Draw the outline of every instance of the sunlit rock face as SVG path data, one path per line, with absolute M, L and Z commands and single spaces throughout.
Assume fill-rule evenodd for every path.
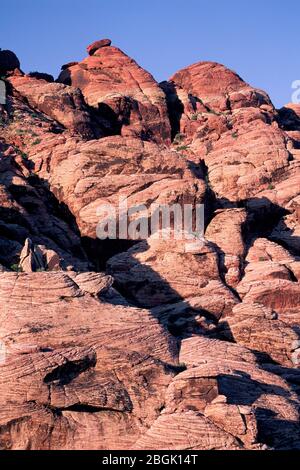
M 5 102 L 0 107 L 0 449 L 112 449 L 233 450 L 300 449 L 299 405 L 300 361 L 300 110 L 292 104 L 276 111 L 267 94 L 248 85 L 239 76 L 222 65 L 210 62 L 199 62 L 176 73 L 161 84 L 107 39 L 99 39 L 87 47 L 88 56 L 80 62 L 65 63 L 57 80 L 45 73 L 23 74 L 18 58 L 11 51 L 0 51 L 0 72 L 5 84 Z M 98 210 L 101 205 L 116 207 L 123 200 L 131 207 L 143 207 L 143 218 L 149 223 L 152 204 L 193 208 L 204 205 L 204 233 L 183 231 L 176 239 L 173 219 L 168 236 L 161 226 L 136 240 L 128 235 L 100 241 L 98 229 L 102 217 Z M 128 223 L 136 223 L 136 215 L 130 215 Z

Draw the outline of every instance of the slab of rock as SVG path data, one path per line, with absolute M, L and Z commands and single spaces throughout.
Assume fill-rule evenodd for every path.
M 164 414 L 159 417 L 149 431 L 136 442 L 135 448 L 141 450 L 190 450 L 191 448 L 195 450 L 241 450 L 241 447 L 236 439 L 232 436 L 213 424 L 209 419 L 192 411 L 173 414 Z
M 165 390 L 173 376 L 178 357 L 176 343 L 146 310 L 110 305 L 84 293 L 68 275 L 57 273 L 36 273 L 28 274 L 0 273 L 1 308 L 0 313 L 1 327 L 0 336 L 5 345 L 7 361 L 1 366 L 0 383 L 1 395 L 0 438 L 1 448 L 14 449 L 31 449 L 129 448 L 159 415 L 164 402 Z M 14 304 L 10 303 L 13 292 Z
M 195 297 L 200 297 L 211 280 L 220 281 L 217 251 L 207 242 L 194 253 L 186 252 L 187 240 L 157 240 L 153 237 L 146 242 L 140 243 L 129 250 L 110 259 L 107 266 L 108 272 L 112 274 L 116 281 L 116 285 L 140 306 L 153 307 Z M 220 295 L 223 291 L 224 298 L 228 297 L 227 289 L 224 284 L 219 291 Z M 206 292 L 209 297 L 210 288 Z M 220 316 L 222 311 L 215 314 Z M 205 300 L 202 305 L 204 310 Z
M 295 324 L 295 326 L 299 325 L 299 317 L 300 285 L 297 283 L 284 279 L 269 279 L 264 281 L 260 280 L 252 282 L 248 287 L 244 284 L 239 287 L 243 287 L 243 291 L 238 288 L 238 291 L 246 303 L 258 303 L 270 308 L 279 314 L 281 319 L 290 324 Z
M 70 276 L 83 292 L 88 293 L 95 296 L 107 293 L 111 287 L 114 281 L 112 277 L 108 276 L 103 273 L 96 272 L 76 273 L 69 272 L 68 275 Z
M 94 55 L 94 54 L 97 50 L 101 48 L 110 46 L 111 44 L 111 40 L 109 39 L 103 39 L 94 42 L 88 46 L 87 47 L 87 51 L 90 56 Z
M 295 280 L 299 280 L 300 274 L 300 258 L 294 255 L 280 245 L 265 238 L 258 238 L 253 243 L 249 250 L 245 260 L 247 264 L 250 263 L 255 263 L 259 270 L 263 271 L 265 267 L 269 267 L 268 272 L 272 273 L 272 266 L 275 267 L 277 263 L 278 272 L 281 272 L 283 278 Z M 281 271 L 278 265 L 282 266 Z M 252 273 L 255 270 L 251 268 Z M 250 269 L 247 274 L 250 275 Z M 275 231 L 271 232 L 275 234 Z
M 20 255 L 20 261 L 19 265 L 22 272 L 32 272 L 42 270 L 44 270 L 46 266 L 43 258 L 43 254 L 39 247 L 34 245 L 28 237 L 25 241 L 25 243 Z
M 215 216 L 207 228 L 205 236 L 209 241 L 213 242 L 220 254 L 222 267 L 224 271 L 223 275 L 227 284 L 232 287 L 236 287 L 241 277 L 243 266 L 243 259 L 245 252 L 245 243 L 243 239 L 243 227 L 247 218 L 247 214 L 245 209 L 228 209 L 226 210 L 220 210 L 215 212 Z
M 28 273 L 32 272 L 45 271 L 57 271 L 61 270 L 61 260 L 59 256 L 54 250 L 48 249 L 43 245 L 37 245 L 33 244 L 30 238 L 26 238 L 24 246 L 21 252 L 20 257 L 19 267 L 22 272 L 26 272 Z
M 232 343 L 202 336 L 193 337 L 183 340 L 181 344 L 179 359 L 181 364 L 185 364 L 187 368 L 196 367 L 207 362 L 207 357 L 211 358 L 214 357 L 216 363 L 222 362 L 225 358 L 230 357 L 232 360 L 255 364 L 257 362 L 257 358 L 253 352 L 249 349 L 247 347 Z
M 289 367 L 293 367 L 296 365 L 293 359 L 294 347 L 299 338 L 297 330 L 284 321 L 286 315 L 279 315 L 273 310 L 259 304 L 250 304 L 244 302 L 235 306 L 232 314 L 226 318 L 226 328 L 228 332 L 228 336 L 239 344 L 247 347 L 257 352 L 257 354 L 264 353 L 266 362 L 272 360 L 282 365 Z M 261 360 L 264 360 L 262 355 Z M 298 349 L 296 344 L 296 350 Z

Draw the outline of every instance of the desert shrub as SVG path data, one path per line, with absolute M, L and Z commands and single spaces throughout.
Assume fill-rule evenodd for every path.
M 179 151 L 183 151 L 188 150 L 189 146 L 185 145 L 181 145 L 183 146 L 180 146 L 176 149 Z
M 22 268 L 17 264 L 12 264 L 10 267 L 11 270 L 15 272 L 22 272 Z
M 174 142 L 173 140 L 174 145 L 178 145 L 182 142 L 185 137 L 185 135 L 181 133 L 177 133 L 174 138 Z

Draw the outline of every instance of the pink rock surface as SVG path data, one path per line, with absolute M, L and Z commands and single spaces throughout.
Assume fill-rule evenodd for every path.
M 300 111 L 293 104 L 276 111 L 267 94 L 248 85 L 235 73 L 221 65 L 202 61 L 175 73 L 169 82 L 158 83 L 131 58 L 105 40 L 89 45 L 87 59 L 64 65 L 57 83 L 38 73 L 25 77 L 13 55 L 9 65 L 0 60 L 8 82 L 6 106 L 0 104 L 0 449 L 106 449 L 227 450 L 300 449 L 299 404 L 300 384 L 300 195 Z M 129 206 L 158 204 L 205 205 L 205 234 L 193 234 L 192 239 L 166 239 L 145 235 L 139 240 L 98 240 L 96 230 L 98 222 L 104 220 L 97 208 L 105 203 L 118 207 L 120 199 L 126 198 Z
M 80 89 L 89 105 L 99 110 L 114 121 L 115 132 L 120 132 L 124 137 L 133 136 L 147 140 L 152 140 L 159 143 L 170 143 L 170 126 L 168 118 L 166 100 L 163 92 L 150 74 L 140 67 L 137 63 L 116 47 L 103 47 L 95 51 L 93 56 L 88 57 L 78 64 L 62 72 L 59 77 L 59 81 Z
M 101 48 L 106 47 L 111 45 L 111 40 L 109 39 L 103 39 L 94 42 L 87 47 L 87 51 L 91 56 L 94 55 L 97 50 Z

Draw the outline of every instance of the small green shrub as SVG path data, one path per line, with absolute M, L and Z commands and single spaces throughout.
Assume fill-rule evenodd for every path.
M 238 137 L 238 132 L 233 132 L 232 134 L 232 138 L 237 139 Z
M 173 140 L 174 145 L 179 145 L 185 137 L 185 135 L 181 133 L 177 133 L 174 138 L 174 142 Z
M 20 152 L 20 156 L 21 156 L 23 160 L 28 160 L 28 156 L 25 152 L 21 151 Z
M 15 272 L 22 272 L 22 268 L 17 264 L 12 264 L 10 267 L 11 270 Z
M 183 151 L 188 150 L 189 146 L 185 145 L 183 145 L 178 147 L 177 146 L 177 151 Z
M 218 116 L 222 116 L 220 115 L 224 114 L 216 111 L 211 108 L 206 107 L 207 109 L 207 113 L 212 114 Z

